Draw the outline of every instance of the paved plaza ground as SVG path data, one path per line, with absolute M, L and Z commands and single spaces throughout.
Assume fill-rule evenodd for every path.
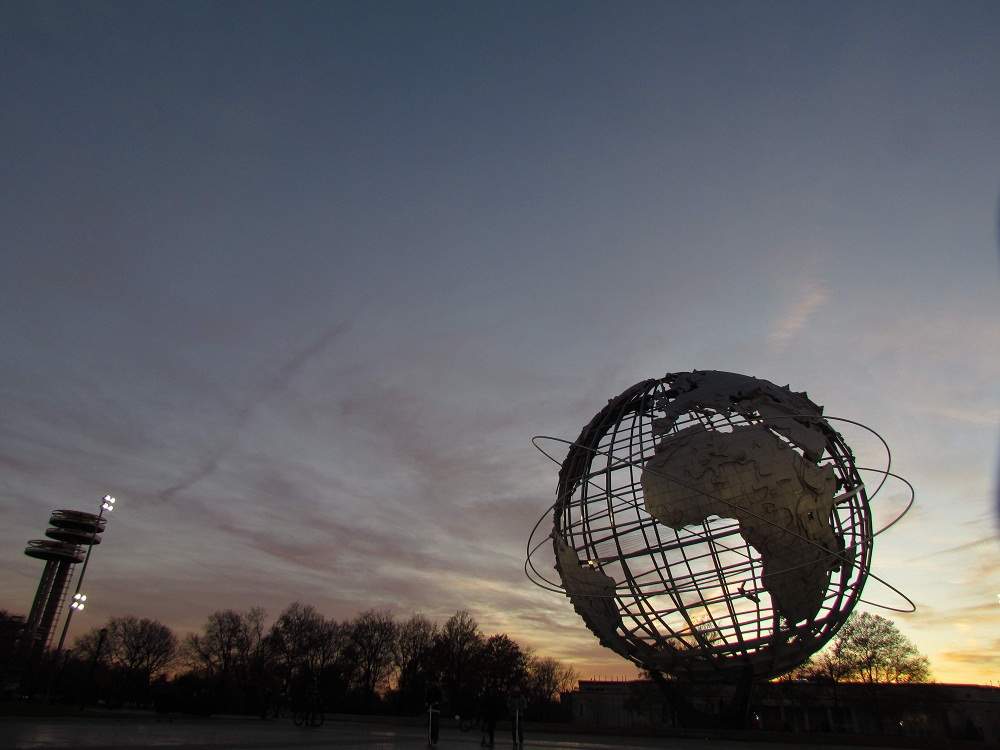
M 263 750 L 290 748 L 364 748 L 368 750 L 397 750 L 426 748 L 426 734 L 421 727 L 377 722 L 332 721 L 319 728 L 297 728 L 289 721 L 266 722 L 241 719 L 180 719 L 173 721 L 158 721 L 149 717 L 97 718 L 24 717 L 0 717 L 0 748 L 21 750 L 63 748 L 168 748 L 176 750 Z M 609 750 L 650 750 L 654 748 L 673 750 L 800 750 L 815 746 L 807 742 L 799 744 L 680 738 L 645 738 L 542 733 L 532 736 L 529 731 L 524 749 Z M 471 750 L 479 747 L 480 736 L 475 732 L 463 733 L 454 728 L 443 727 L 438 745 L 439 750 Z M 511 747 L 509 734 L 498 730 L 496 748 L 502 750 Z M 823 745 L 828 750 L 838 750 L 839 745 Z

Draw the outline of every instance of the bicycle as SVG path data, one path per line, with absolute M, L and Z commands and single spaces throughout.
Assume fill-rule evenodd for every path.
M 325 715 L 322 710 L 310 709 L 309 710 L 297 711 L 293 711 L 293 722 L 295 726 L 303 726 L 317 728 L 323 725 L 325 721 Z
M 460 718 L 459 723 L 460 732 L 466 733 L 475 729 L 477 730 L 482 728 L 482 719 L 478 717 L 472 716 L 474 717 Z

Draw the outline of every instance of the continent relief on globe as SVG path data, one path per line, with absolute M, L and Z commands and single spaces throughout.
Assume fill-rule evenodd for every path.
M 576 552 L 559 537 L 553 537 L 556 557 L 556 569 L 559 573 L 566 593 L 575 609 L 602 645 L 624 656 L 628 656 L 628 650 L 618 631 L 622 623 L 616 604 L 616 585 L 613 578 L 578 558 Z
M 842 546 L 829 523 L 837 482 L 831 466 L 818 466 L 806 460 L 763 425 L 734 427 L 730 432 L 711 431 L 698 424 L 664 437 L 644 466 L 641 478 L 646 510 L 659 522 L 676 530 L 705 521 L 710 515 L 738 520 L 741 534 L 762 556 L 762 584 L 770 594 L 777 611 L 792 623 L 815 617 L 824 599 L 830 570 L 842 563 L 839 554 Z

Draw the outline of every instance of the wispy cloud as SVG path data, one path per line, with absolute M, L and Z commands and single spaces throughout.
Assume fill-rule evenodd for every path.
M 976 625 L 991 625 L 996 623 L 999 608 L 995 601 L 987 601 L 971 605 L 955 607 L 944 607 L 940 608 L 918 602 L 917 612 L 903 614 L 899 617 L 905 622 L 914 627 L 954 626 L 957 622 Z
M 812 281 L 806 281 L 798 290 L 793 302 L 773 325 L 768 337 L 768 341 L 771 348 L 777 351 L 783 351 L 800 330 L 805 326 L 811 316 L 829 300 L 829 294 L 825 286 L 818 282 Z
M 941 419 L 955 421 L 974 425 L 993 426 L 1000 422 L 1000 407 L 975 407 L 937 406 L 920 403 L 915 403 L 910 407 L 916 412 L 921 412 Z
M 969 664 L 984 667 L 1000 667 L 1000 639 L 994 639 L 992 643 L 983 649 L 970 649 L 945 651 L 939 655 L 946 660 L 962 664 Z
M 998 540 L 995 535 L 991 534 L 968 542 L 929 552 L 915 558 L 911 558 L 911 561 L 922 559 L 932 556 L 959 553 L 978 548 L 997 544 Z
M 253 416 L 257 409 L 268 399 L 287 388 L 290 382 L 311 360 L 324 352 L 332 343 L 349 329 L 350 323 L 341 322 L 328 327 L 315 339 L 288 359 L 249 397 L 236 410 L 231 427 L 197 467 L 160 492 L 159 497 L 164 500 L 169 500 L 217 471 L 220 464 L 236 445 L 241 431 Z

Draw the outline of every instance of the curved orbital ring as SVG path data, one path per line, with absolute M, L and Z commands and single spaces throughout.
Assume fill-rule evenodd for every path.
M 539 441 L 550 441 L 582 449 L 596 455 L 604 456 L 618 464 L 614 468 L 628 466 L 643 469 L 689 490 L 730 507 L 738 507 L 742 513 L 749 515 L 824 552 L 847 563 L 851 562 L 844 552 L 831 552 L 816 542 L 746 508 L 702 490 L 652 467 L 643 466 L 642 462 L 616 456 L 613 451 L 605 451 L 568 440 L 540 434 L 531 438 L 533 447 L 558 466 L 562 463 L 540 445 Z M 909 499 L 904 509 L 892 520 L 870 535 L 875 538 L 899 522 L 911 510 L 915 500 L 915 490 L 911 483 L 903 477 L 890 471 L 892 460 L 891 449 L 883 437 L 873 428 L 851 419 L 826 415 L 819 418 L 810 414 L 774 416 L 770 418 L 811 419 L 846 422 L 866 430 L 880 441 L 886 453 L 886 467 L 882 469 L 855 466 L 855 471 L 881 474 L 881 481 L 867 499 L 872 503 L 890 477 L 903 482 L 909 491 Z M 524 567 L 526 577 L 539 588 L 554 593 L 567 594 L 564 585 L 550 580 L 540 573 L 532 559 L 538 550 L 552 539 L 552 532 L 535 543 L 535 536 L 542 523 L 557 505 L 558 500 L 546 508 L 534 525 L 528 539 Z M 889 611 L 908 613 L 916 611 L 915 603 L 904 593 L 884 579 L 869 570 L 866 576 L 883 585 L 906 602 L 907 609 L 858 598 L 860 602 Z M 586 481 L 602 492 L 626 505 L 638 506 L 633 496 L 629 498 L 600 486 L 590 478 Z M 834 499 L 837 505 L 857 494 L 865 486 L 861 484 Z M 752 559 L 741 550 L 724 545 L 716 540 L 715 544 L 725 550 L 740 555 L 752 563 Z M 686 529 L 692 540 L 708 541 L 707 535 L 691 529 Z M 613 598 L 616 594 L 579 594 L 575 595 L 591 599 Z M 802 564 L 785 568 L 777 572 L 782 574 L 812 564 L 807 562 Z M 654 593 L 683 593 L 686 588 L 675 588 Z

